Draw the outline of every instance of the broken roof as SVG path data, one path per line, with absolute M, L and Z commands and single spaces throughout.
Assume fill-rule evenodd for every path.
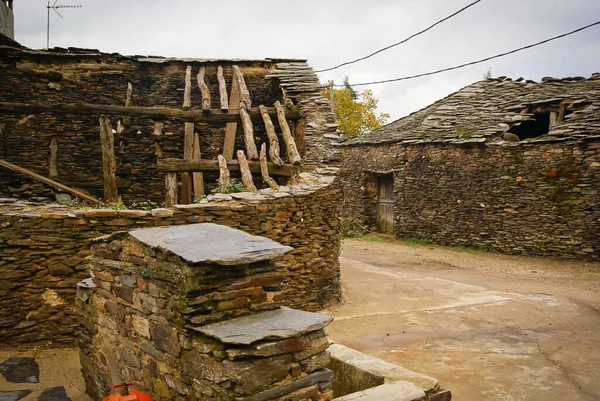
M 344 146 L 386 143 L 427 143 L 431 142 L 464 143 L 499 141 L 502 134 L 523 121 L 534 117 L 527 111 L 542 105 L 558 106 L 561 102 L 565 102 L 568 111 L 573 111 L 560 123 L 553 126 L 547 134 L 526 141 L 553 141 L 575 139 L 600 138 L 600 73 L 595 73 L 590 78 L 572 77 L 562 79 L 544 78 L 538 83 L 520 78 L 516 80 L 504 77 L 483 80 L 470 85 L 438 101 L 427 107 L 369 133 L 346 141 Z

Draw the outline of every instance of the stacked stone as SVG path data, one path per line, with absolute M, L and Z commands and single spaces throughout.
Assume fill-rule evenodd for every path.
M 152 393 L 157 400 L 211 399 L 229 400 L 254 396 L 256 400 L 275 399 L 295 391 L 306 396 L 301 398 L 330 398 L 329 384 L 331 373 L 323 369 L 328 364 L 327 343 L 323 328 L 332 318 L 279 307 L 283 277 L 280 264 L 271 259 L 279 259 L 292 249 L 264 238 L 257 237 L 226 227 L 206 223 L 135 230 L 130 233 L 118 233 L 100 239 L 93 247 L 93 255 L 88 257 L 95 289 L 80 287 L 78 295 L 83 330 L 80 340 L 82 367 L 88 393 L 97 398 L 103 398 L 111 384 L 125 380 L 133 380 L 143 389 Z M 256 334 L 249 342 L 248 337 L 252 332 L 252 322 L 275 325 L 266 335 Z M 224 324 L 229 325 L 223 338 L 222 330 Z

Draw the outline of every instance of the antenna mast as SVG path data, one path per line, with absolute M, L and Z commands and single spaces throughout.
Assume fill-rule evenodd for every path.
M 52 9 L 62 18 L 64 17 L 59 13 L 57 9 L 62 8 L 80 8 L 83 6 L 81 5 L 57 5 L 57 4 L 59 0 L 55 0 L 53 4 L 51 6 L 50 4 L 50 0 L 48 0 L 47 9 L 47 49 L 51 48 L 50 47 L 49 45 L 50 29 L 50 9 Z

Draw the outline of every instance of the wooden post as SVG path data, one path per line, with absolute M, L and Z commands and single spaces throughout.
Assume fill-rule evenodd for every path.
M 51 139 L 50 146 L 50 154 L 48 167 L 49 169 L 49 177 L 52 178 L 58 178 L 59 174 L 58 175 L 57 162 L 57 154 L 58 148 L 56 136 Z
M 125 107 L 130 107 L 133 105 L 132 100 L 132 89 L 133 91 L 132 83 L 128 81 L 126 95 Z
M 204 80 L 205 76 L 205 66 L 201 66 L 197 75 L 198 88 L 200 88 L 202 100 L 202 110 L 208 111 L 211 110 L 211 106 L 210 93 L 209 89 Z
M 245 80 L 242 73 L 240 69 L 236 64 L 232 66 L 234 80 L 237 82 L 239 89 L 240 97 L 240 101 L 245 104 L 246 108 L 249 109 L 251 108 L 251 100 L 249 92 L 246 85 Z
M 237 157 L 239 164 L 241 173 L 242 181 L 247 190 L 251 192 L 256 192 L 257 190 L 253 182 L 253 178 L 248 165 L 248 162 L 243 151 L 238 149 L 237 153 Z
M 193 158 L 194 128 L 194 123 L 187 122 L 185 123 L 184 146 L 184 152 L 183 159 L 190 162 Z M 191 177 L 189 172 L 182 172 L 181 175 L 181 204 L 190 204 L 192 201 L 192 182 Z
M 165 207 L 171 207 L 177 204 L 178 201 L 177 196 L 177 173 L 173 172 L 169 172 L 165 174 L 165 186 L 166 192 L 165 203 Z
M 103 177 L 104 183 L 104 201 L 108 203 L 117 202 L 119 199 L 116 183 L 116 161 L 114 149 L 114 136 L 112 130 L 111 121 L 110 117 L 103 116 L 99 118 L 100 126 L 100 136 L 102 151 Z
M 246 150 L 248 154 L 249 159 L 257 160 L 259 157 L 255 142 L 254 136 L 253 125 L 244 103 L 240 101 L 240 117 L 241 117 L 244 134 L 244 139 Z
M 221 187 L 225 187 L 229 186 L 230 177 L 230 173 L 229 170 L 227 166 L 227 161 L 225 157 L 219 153 L 218 157 L 219 171 L 220 178 L 219 179 L 219 186 Z
M 227 123 L 226 125 L 223 149 L 223 156 L 229 161 L 233 161 L 233 156 L 235 141 L 235 137 L 237 129 L 237 122 L 233 122 L 231 123 Z M 229 110 L 238 110 L 240 102 L 240 94 L 238 84 L 235 77 L 232 82 L 231 94 L 229 98 Z
M 259 109 L 261 113 L 263 121 L 265 125 L 266 132 L 269 140 L 269 155 L 272 162 L 280 166 L 284 164 L 283 160 L 280 157 L 280 146 L 278 138 L 275 131 L 274 126 L 266 108 L 264 105 L 259 105 Z
M 282 133 L 283 139 L 286 145 L 287 152 L 290 163 L 295 164 L 300 163 L 302 159 L 298 152 L 294 138 L 292 137 L 290 129 L 286 119 L 284 110 L 279 101 L 276 101 L 274 104 L 277 112 L 278 120 Z
M 226 111 L 229 109 L 227 89 L 226 86 L 226 82 L 223 75 L 223 68 L 220 64 L 217 69 L 217 77 L 219 85 L 220 101 L 220 106 L 221 110 Z
M 192 173 L 193 178 L 194 198 L 197 199 L 201 199 L 204 195 L 204 188 L 203 173 L 199 172 Z M 199 141 L 199 135 L 196 131 L 194 134 L 193 151 L 192 160 L 201 160 L 201 153 Z
M 184 100 L 182 109 L 184 110 L 188 110 L 191 106 L 191 74 L 192 68 L 191 66 L 187 66 L 186 70 L 185 79 Z
M 265 183 L 271 188 L 276 190 L 280 188 L 275 181 L 269 176 L 266 152 L 266 143 L 261 144 L 260 157 L 260 161 L 261 175 L 264 183 Z

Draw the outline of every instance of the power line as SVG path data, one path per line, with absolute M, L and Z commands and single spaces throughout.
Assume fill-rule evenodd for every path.
M 366 56 L 364 56 L 354 60 L 342 63 L 336 66 L 316 71 L 317 72 L 324 72 L 334 70 L 343 66 L 355 63 L 364 60 L 384 51 L 404 43 L 415 37 L 424 33 L 441 23 L 455 16 L 483 0 L 477 0 L 473 2 L 441 20 L 438 21 L 425 29 L 418 32 L 401 41 L 388 46 L 378 50 Z
M 437 74 L 443 72 L 454 70 L 488 61 L 494 59 L 515 53 L 520 51 L 538 46 L 549 42 L 558 39 L 565 37 L 584 30 L 597 25 L 600 25 L 600 21 L 590 24 L 567 33 L 562 34 L 542 41 L 525 46 L 506 52 L 467 63 L 430 72 L 397 78 L 378 81 L 354 84 L 350 85 L 353 87 L 379 84 L 400 81 L 412 79 Z M 336 87 L 340 87 L 345 86 L 342 84 L 337 84 Z

